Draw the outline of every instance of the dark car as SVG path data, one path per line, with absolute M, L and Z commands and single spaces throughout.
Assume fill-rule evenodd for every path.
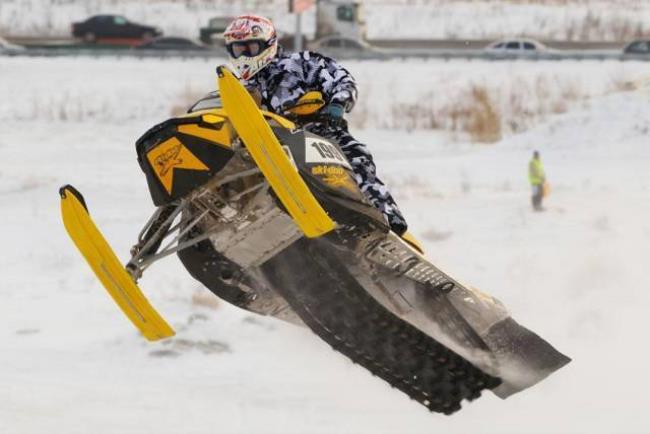
M 645 55 L 650 55 L 650 40 L 639 40 L 629 43 L 623 50 L 624 54 Z
M 125 17 L 117 15 L 97 15 L 91 17 L 84 21 L 72 24 L 72 33 L 73 37 L 80 38 L 89 43 L 95 42 L 100 39 L 150 39 L 162 35 L 162 31 L 155 27 L 138 24 L 128 21 Z
M 220 17 L 214 17 L 209 20 L 207 26 L 200 28 L 199 38 L 203 43 L 208 44 L 212 44 L 223 45 L 223 40 L 222 36 L 226 28 L 230 22 L 234 20 L 235 17 L 228 16 L 224 17 L 218 16 Z
M 206 50 L 208 48 L 189 39 L 178 37 L 161 37 L 142 43 L 135 48 L 141 49 L 162 50 Z

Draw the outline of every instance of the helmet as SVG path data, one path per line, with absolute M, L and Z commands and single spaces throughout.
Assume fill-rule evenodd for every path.
M 275 29 L 271 21 L 264 17 L 253 15 L 243 15 L 236 18 L 229 24 L 224 33 L 224 37 L 231 63 L 242 79 L 248 80 L 270 63 L 277 53 L 277 37 Z

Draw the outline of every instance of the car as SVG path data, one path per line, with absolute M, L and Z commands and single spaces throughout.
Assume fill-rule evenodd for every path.
M 535 55 L 544 52 L 548 52 L 550 49 L 540 42 L 530 39 L 506 39 L 504 40 L 496 41 L 485 47 L 484 51 L 490 54 L 517 55 Z
M 372 46 L 363 40 L 334 35 L 323 37 L 308 44 L 308 49 L 336 58 L 339 57 L 380 57 L 384 54 L 383 50 Z
M 223 17 L 214 17 L 209 20 L 207 26 L 200 28 L 199 32 L 199 40 L 206 44 L 221 43 L 220 45 L 223 45 L 223 34 L 225 30 L 229 23 L 233 21 L 236 17 L 229 17 L 231 16 Z
M 142 39 L 147 40 L 162 35 L 162 31 L 156 27 L 139 24 L 131 22 L 121 15 L 95 15 L 82 22 L 73 23 L 71 27 L 71 32 L 73 37 L 82 39 L 88 43 L 94 43 L 101 39 Z
M 181 37 L 161 37 L 146 41 L 134 48 L 140 49 L 161 50 L 207 50 L 208 48 L 201 44 L 190 39 Z
M 3 51 L 9 52 L 12 51 L 21 51 L 25 50 L 25 47 L 15 44 L 11 43 L 4 39 L 4 38 L 0 37 L 0 52 Z
M 286 33 L 278 33 L 278 44 L 282 46 L 285 49 L 291 51 L 296 51 L 295 48 L 296 39 L 294 34 Z M 308 46 L 308 39 L 304 33 L 301 37 L 301 41 L 300 43 L 303 50 Z
M 361 40 L 333 35 L 321 38 L 311 43 L 309 47 L 316 50 L 321 49 L 343 49 L 351 51 L 363 51 L 371 48 L 368 43 Z
M 650 55 L 650 40 L 636 40 L 626 45 L 623 50 L 623 54 L 640 55 Z

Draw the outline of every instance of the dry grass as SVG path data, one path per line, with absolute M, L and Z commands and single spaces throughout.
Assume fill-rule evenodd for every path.
M 480 85 L 473 85 L 457 99 L 440 107 L 435 106 L 435 99 L 432 94 L 426 95 L 421 99 L 413 103 L 399 103 L 392 106 L 392 115 L 393 127 L 400 127 L 407 130 L 424 129 L 443 129 L 456 133 L 466 133 L 473 142 L 492 143 L 498 141 L 502 136 L 502 116 L 499 109 L 489 95 L 487 88 Z
M 443 75 L 431 79 L 420 95 L 411 95 L 407 92 L 400 92 L 399 84 L 395 84 L 395 99 L 386 99 L 381 96 L 384 90 L 370 85 L 361 91 L 365 97 L 361 98 L 349 118 L 352 128 L 359 129 L 440 130 L 448 132 L 458 140 L 467 140 L 477 143 L 496 143 L 505 135 L 523 132 L 546 120 L 550 116 L 565 113 L 580 102 L 597 95 L 634 89 L 637 85 L 630 81 L 630 75 L 616 72 L 601 77 L 602 84 L 600 88 L 585 83 L 582 74 L 543 70 L 532 74 L 521 72 L 494 77 L 476 77 L 466 80 L 449 79 Z M 172 117 L 184 113 L 191 104 L 201 97 L 204 93 L 186 86 L 179 94 L 171 112 Z
M 421 95 L 414 101 L 394 101 L 389 110 L 390 116 L 372 119 L 372 109 L 363 105 L 358 123 L 356 109 L 352 113 L 352 122 L 355 127 L 370 127 L 390 129 L 421 130 L 446 130 L 459 139 L 480 143 L 494 143 L 500 140 L 504 134 L 520 133 L 527 130 L 552 115 L 564 113 L 578 102 L 594 96 L 594 92 L 585 87 L 579 76 L 573 77 L 559 77 L 552 73 L 547 73 L 532 77 L 521 76 L 505 77 L 503 81 L 485 80 L 467 82 L 463 84 L 454 83 L 455 89 L 431 89 Z M 622 77 L 610 79 L 605 88 L 607 92 L 625 91 L 631 89 L 631 84 Z
M 464 109 L 451 113 L 454 119 L 458 118 L 464 126 L 463 130 L 468 133 L 474 142 L 491 143 L 495 142 L 501 139 L 502 128 L 501 127 L 501 115 L 498 109 L 491 100 L 485 87 L 473 86 L 470 92 L 471 103 Z

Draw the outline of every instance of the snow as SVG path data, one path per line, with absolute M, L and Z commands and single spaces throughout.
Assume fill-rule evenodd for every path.
M 586 1 L 575 0 L 563 1 L 509 1 L 505 0 L 473 1 L 452 0 L 432 1 L 423 0 L 410 5 L 393 1 L 375 5 L 372 1 L 367 2 L 368 28 L 368 37 L 372 39 L 397 38 L 416 39 L 498 39 L 503 37 L 522 36 L 551 40 L 612 41 L 623 41 L 647 34 L 650 11 L 648 2 L 633 0 L 625 1 L 592 0 Z
M 456 0 L 419 1 L 407 0 L 364 0 L 363 5 L 369 39 L 444 39 L 448 38 L 491 39 L 520 35 L 543 39 L 570 40 L 623 41 L 647 35 L 649 29 L 650 3 L 640 0 L 570 0 L 566 1 L 546 0 L 518 1 L 496 0 L 486 1 Z M 291 33 L 294 28 L 294 17 L 287 12 L 287 0 L 248 0 L 244 1 L 222 0 L 149 0 L 144 2 L 136 0 L 3 0 L 0 6 L 0 34 L 16 36 L 69 36 L 71 22 L 82 20 L 94 14 L 107 13 L 123 14 L 133 21 L 161 27 L 166 34 L 198 38 L 199 28 L 206 25 L 209 18 L 216 16 L 229 16 L 253 12 L 271 17 L 281 31 Z M 304 13 L 303 30 L 312 36 L 315 28 L 315 14 L 312 10 Z
M 452 274 L 501 299 L 518 319 L 575 360 L 536 387 L 503 401 L 489 393 L 450 418 L 430 413 L 333 351 L 306 330 L 218 303 L 185 273 L 174 257 L 150 268 L 140 286 L 178 332 L 176 339 L 154 344 L 144 342 L 106 294 L 71 243 L 59 219 L 57 187 L 70 182 L 84 193 L 93 217 L 122 260 L 153 209 L 132 143 L 145 129 L 169 116 L 169 108 L 191 93 L 206 93 L 213 85 L 214 66 L 211 62 L 109 59 L 7 59 L 0 64 L 0 187 L 4 248 L 1 254 L 0 317 L 0 433 L 255 433 L 599 433 L 649 433 L 646 392 L 650 379 L 646 372 L 649 293 L 644 271 L 650 254 L 650 104 L 650 87 L 640 84 L 625 91 L 607 84 L 610 77 L 637 80 L 647 73 L 639 64 L 592 63 L 350 62 L 363 88 L 361 105 L 383 104 L 389 114 L 391 100 L 382 92 L 384 80 L 403 68 L 416 68 L 432 83 L 446 74 L 459 76 L 456 86 L 426 88 L 450 100 L 470 81 L 512 70 L 524 76 L 580 77 L 586 91 L 564 111 L 539 117 L 520 133 L 509 132 L 495 145 L 474 144 L 441 130 L 381 130 L 373 117 L 354 134 L 371 146 L 382 177 L 391 187 L 417 236 L 424 242 L 429 258 Z M 534 148 L 540 150 L 552 188 L 545 213 L 532 213 L 526 175 L 527 163 Z M 426 82 L 415 78 L 410 84 L 417 89 L 395 100 L 405 102 Z M 501 79 L 485 79 L 497 88 Z
M 485 90 L 490 104 L 498 116 L 498 125 L 503 134 L 522 131 L 543 120 L 581 104 L 585 99 L 618 91 L 650 77 L 650 64 L 646 62 L 563 61 L 559 62 L 514 61 L 510 62 L 422 60 L 397 61 L 347 61 L 343 64 L 356 77 L 361 97 L 352 114 L 351 121 L 355 127 L 365 129 L 378 128 L 385 129 L 402 128 L 410 130 L 435 127 L 458 133 L 466 132 L 464 112 L 477 112 L 473 89 Z M 169 116 L 173 108 L 181 112 L 215 86 L 215 66 L 224 63 L 225 59 L 191 60 L 176 60 L 116 58 L 92 59 L 81 57 L 59 59 L 48 64 L 46 75 L 40 69 L 45 60 L 37 58 L 5 58 L 0 65 L 0 94 L 10 97 L 0 99 L 0 120 L 23 120 L 37 117 L 41 120 L 114 123 L 135 119 L 151 123 Z

